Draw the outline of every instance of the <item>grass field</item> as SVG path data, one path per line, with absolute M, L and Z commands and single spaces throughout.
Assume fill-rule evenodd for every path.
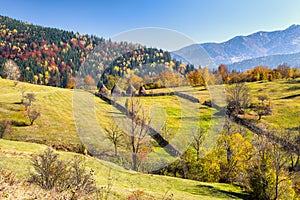
M 87 156 L 79 155 L 84 158 L 87 168 L 92 168 L 95 172 L 96 179 L 99 186 L 107 186 L 109 174 L 113 181 L 112 195 L 111 195 L 110 199 L 124 199 L 134 191 L 137 190 L 143 190 L 147 196 L 156 199 L 162 199 L 167 191 L 168 195 L 173 194 L 174 199 L 229 199 L 242 199 L 248 196 L 242 192 L 241 189 L 233 185 L 216 183 L 206 183 L 182 179 L 164 176 L 137 173 L 132 171 L 128 171 L 109 163 Z M 41 153 L 46 147 L 45 145 L 36 144 L 25 142 L 19 142 L 0 139 L 0 167 L 8 168 L 16 174 L 19 179 L 24 179 L 28 174 L 30 167 L 30 159 L 33 154 Z M 70 160 L 73 156 L 78 154 L 67 152 L 58 152 L 63 160 Z
M 289 81 L 283 80 L 271 82 L 262 82 L 248 83 L 249 88 L 250 86 L 251 91 L 250 91 L 253 96 L 253 100 L 257 101 L 256 96 L 266 94 L 271 101 L 272 111 L 272 115 L 268 116 L 264 116 L 259 123 L 263 123 L 268 124 L 276 128 L 291 129 L 300 129 L 300 81 L 299 79 L 297 80 Z
M 262 117 L 262 120 L 256 122 L 259 124 L 267 124 L 276 128 L 290 129 L 294 130 L 300 128 L 299 123 L 300 125 L 300 78 L 295 80 L 278 80 L 270 82 L 257 82 L 245 83 L 250 89 L 250 94 L 252 97 L 252 102 L 258 102 L 257 96 L 262 95 L 267 95 L 271 102 L 272 110 L 272 115 Z M 202 104 L 206 100 L 211 100 L 214 93 L 219 94 L 222 96 L 225 92 L 216 92 L 213 90 L 206 90 L 202 87 L 190 88 L 192 87 L 184 87 L 179 89 L 181 92 L 197 97 Z M 259 119 L 253 112 L 251 114 L 253 119 Z M 221 86 L 224 90 L 226 86 Z M 162 91 L 171 89 L 161 89 Z M 224 98 L 221 98 L 222 102 L 224 102 Z M 214 95 L 216 96 L 216 101 L 218 95 Z
M 46 148 L 43 144 L 65 151 L 59 152 L 63 158 L 69 159 L 75 154 L 67 151 L 83 152 L 83 142 L 86 147 L 95 149 L 99 148 L 113 151 L 113 147 L 104 136 L 104 129 L 116 123 L 122 127 L 121 123 L 126 123 L 126 116 L 110 105 L 90 93 L 83 91 L 77 91 L 29 84 L 20 82 L 15 86 L 13 81 L 0 79 L 0 119 L 10 119 L 13 123 L 13 134 L 4 136 L 0 143 L 0 166 L 6 167 L 16 173 L 19 178 L 27 176 L 29 167 L 29 161 L 32 155 L 41 152 Z M 136 189 L 144 190 L 147 195 L 159 199 L 168 191 L 174 194 L 175 199 L 221 199 L 242 198 L 246 197 L 238 187 L 224 184 L 204 183 L 168 177 L 141 174 L 124 170 L 109 163 L 85 156 L 87 166 L 95 169 L 98 185 L 107 185 L 108 172 L 112 170 L 111 176 L 115 177 L 114 189 L 115 198 L 123 198 Z M 200 100 L 200 104 L 196 104 L 175 96 L 151 97 L 139 97 L 141 103 L 144 107 L 149 118 L 153 117 L 151 124 L 160 131 L 166 120 L 167 129 L 170 134 L 170 142 L 176 147 L 182 150 L 183 143 L 190 135 L 192 128 L 200 125 L 208 128 L 211 141 L 205 141 L 210 145 L 215 135 L 221 128 L 223 121 L 223 116 L 218 116 L 216 109 L 201 104 L 212 97 L 212 90 L 206 90 L 202 87 L 198 88 L 185 87 L 170 89 L 194 96 Z M 300 80 L 283 81 L 247 83 L 253 97 L 253 101 L 257 101 L 257 95 L 266 94 L 271 100 L 273 112 L 271 116 L 263 116 L 262 120 L 258 121 L 254 113 L 250 113 L 257 124 L 268 124 L 276 128 L 290 129 L 295 130 L 300 128 Z M 21 90 L 34 93 L 36 97 L 33 107 L 41 112 L 41 117 L 37 119 L 33 125 L 29 126 L 29 120 L 25 117 L 20 103 L 21 97 Z M 167 157 L 166 152 L 160 148 L 155 147 L 150 157 L 160 156 Z M 224 86 L 216 88 L 210 88 L 217 94 L 223 94 Z M 169 92 L 169 89 L 159 89 L 151 92 Z M 224 97 L 216 95 L 217 101 L 222 102 Z M 126 98 L 121 98 L 117 101 L 124 105 Z
M 120 112 L 100 99 L 95 97 L 91 94 L 86 92 L 34 85 L 25 83 L 18 83 L 16 87 L 13 81 L 5 80 L 0 80 L 0 90 L 2 94 L 0 97 L 0 115 L 1 119 L 8 119 L 14 121 L 13 134 L 7 135 L 2 139 L 0 144 L 1 156 L 0 166 L 5 167 L 14 172 L 21 179 L 28 175 L 29 161 L 32 155 L 41 152 L 46 148 L 43 144 L 65 150 L 77 151 L 81 148 L 82 142 L 92 145 L 107 145 L 104 139 L 99 137 L 99 133 L 106 127 L 111 126 L 113 120 L 117 122 L 119 118 L 126 118 Z M 96 172 L 98 186 L 107 184 L 108 174 L 111 169 L 112 175 L 116 180 L 114 184 L 114 191 L 115 197 L 122 198 L 128 195 L 133 191 L 139 189 L 145 191 L 148 196 L 154 197 L 154 199 L 162 198 L 166 192 L 174 194 L 175 199 L 223 199 L 244 197 L 240 189 L 234 186 L 225 184 L 203 183 L 195 181 L 184 180 L 176 178 L 152 175 L 146 175 L 124 170 L 109 163 L 95 159 L 91 157 L 86 157 L 86 163 L 88 167 L 92 167 Z M 170 97 L 154 97 L 150 99 L 147 97 L 141 98 L 141 102 L 146 108 L 149 113 L 163 117 L 155 123 L 160 124 L 165 118 L 162 113 L 166 115 L 168 129 L 171 131 L 177 130 L 180 134 L 192 126 L 198 125 L 197 118 L 192 118 L 193 115 L 201 110 L 199 117 L 205 126 L 209 126 L 211 119 L 216 110 L 201 106 L 194 107 L 186 106 L 190 104 L 174 96 Z M 36 100 L 33 104 L 33 108 L 41 111 L 41 116 L 32 126 L 28 126 L 29 122 L 22 112 L 22 105 L 20 105 L 21 95 L 22 88 L 27 93 L 31 92 L 35 94 Z M 63 158 L 70 159 L 75 153 L 65 152 L 59 152 Z M 155 148 L 156 153 L 166 156 L 164 151 L 159 148 Z M 172 143 L 176 144 L 176 140 Z
M 0 80 L 0 89 L 1 93 L 0 100 L 1 108 L 0 113 L 0 117 L 11 120 L 18 125 L 13 126 L 13 134 L 4 136 L 7 139 L 25 141 L 29 141 L 51 145 L 78 148 L 80 141 L 77 135 L 74 122 L 72 115 L 72 92 L 69 90 L 65 90 L 57 88 L 40 86 L 23 83 L 19 83 L 15 88 L 13 81 L 4 80 Z M 36 97 L 36 100 L 33 104 L 33 108 L 39 110 L 41 114 L 41 118 L 37 119 L 33 126 L 27 126 L 29 123 L 28 119 L 21 113 L 22 105 L 19 104 L 22 96 L 21 92 L 21 88 L 25 90 L 25 93 L 34 93 Z
M 86 140 L 89 143 L 99 143 L 94 138 L 102 134 L 104 128 L 111 126 L 111 122 L 126 118 L 120 112 L 100 99 L 86 92 L 75 92 L 72 90 L 21 83 L 15 86 L 13 81 L 0 79 L 0 118 L 12 120 L 14 124 L 14 134 L 5 136 L 6 139 L 22 141 L 29 141 L 54 146 L 58 149 L 62 149 L 80 152 L 82 149 L 82 140 Z M 153 93 L 162 92 L 179 91 L 196 97 L 200 100 L 200 104 L 195 105 L 176 96 L 152 97 L 139 97 L 140 101 L 145 107 L 149 116 L 152 115 L 152 124 L 160 129 L 165 120 L 168 129 L 170 133 L 189 132 L 191 127 L 195 125 L 200 118 L 200 125 L 208 127 L 219 122 L 215 120 L 216 110 L 202 105 L 205 100 L 209 100 L 214 94 L 221 94 L 220 97 L 224 102 L 223 92 L 216 92 L 212 89 L 206 90 L 202 87 L 193 88 L 191 87 L 183 87 L 179 88 L 165 88 L 156 90 L 148 91 Z M 262 120 L 256 122 L 260 124 L 268 124 L 276 128 L 277 127 L 294 130 L 299 128 L 300 120 L 300 80 L 291 81 L 281 80 L 282 81 L 246 83 L 251 88 L 250 92 L 253 97 L 253 101 L 257 101 L 257 95 L 266 94 L 271 101 L 273 113 L 269 116 L 263 116 Z M 35 122 L 33 126 L 28 126 L 29 122 L 21 111 L 23 105 L 20 105 L 21 95 L 21 89 L 28 93 L 33 92 L 37 99 L 32 106 L 41 112 L 41 117 Z M 79 131 L 80 127 L 86 127 L 87 131 Z M 252 118 L 257 120 L 257 116 L 252 112 Z M 124 105 L 125 99 L 118 99 Z
M 78 103 L 86 110 L 90 108 L 80 99 L 73 99 L 74 90 L 62 89 L 58 88 L 41 86 L 24 83 L 19 83 L 16 87 L 13 81 L 5 80 L 1 79 L 0 82 L 0 89 L 1 93 L 0 100 L 0 118 L 13 121 L 13 134 L 4 136 L 6 139 L 39 143 L 46 144 L 50 146 L 55 146 L 55 148 L 78 152 L 82 147 L 82 143 L 80 139 L 80 134 L 78 134 L 73 114 L 74 114 L 73 106 L 76 107 Z M 93 109 L 94 118 L 101 121 L 101 126 L 107 126 L 110 122 L 112 117 L 111 112 L 113 108 L 98 98 L 87 92 L 84 92 L 84 98 L 89 100 L 92 99 L 95 106 Z M 25 93 L 35 93 L 36 100 L 33 104 L 33 108 L 41 112 L 41 117 L 36 120 L 32 126 L 29 126 L 29 121 L 22 112 L 22 105 L 20 105 L 21 97 L 21 89 L 25 89 Z M 75 109 L 77 113 L 81 112 Z
M 82 152 L 82 143 L 90 145 L 94 148 L 98 146 L 109 149 L 112 148 L 111 143 L 107 144 L 107 140 L 103 137 L 104 129 L 111 127 L 113 123 L 117 123 L 122 127 L 120 120 L 124 121 L 126 117 L 119 111 L 100 99 L 87 92 L 34 85 L 20 82 L 16 87 L 13 81 L 5 80 L 0 80 L 0 89 L 3 95 L 0 96 L 0 117 L 14 121 L 13 134 L 4 136 L 6 139 L 39 143 L 53 146 L 57 149 L 61 149 L 71 151 Z M 147 113 L 152 119 L 151 124 L 156 130 L 160 132 L 165 122 L 171 139 L 180 136 L 189 135 L 193 127 L 199 126 L 199 119 L 202 126 L 208 127 L 215 123 L 211 120 L 216 110 L 198 104 L 192 103 L 176 96 L 165 96 L 163 97 L 141 97 L 139 98 Z M 33 92 L 37 98 L 32 107 L 41 112 L 41 117 L 37 119 L 33 126 L 28 126 L 29 122 L 22 112 L 22 105 L 20 105 L 22 88 L 27 93 Z M 173 144 L 178 146 L 183 145 L 181 136 L 173 140 Z M 124 98 L 118 100 L 124 105 L 126 99 Z

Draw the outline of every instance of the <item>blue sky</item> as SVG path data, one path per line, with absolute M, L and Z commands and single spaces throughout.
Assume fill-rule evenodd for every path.
M 12 1 L 4 0 L 0 0 L 0 14 L 25 21 L 35 24 L 59 28 L 69 30 L 76 32 L 91 34 L 108 38 L 113 36 L 121 32 L 136 28 L 151 27 L 156 27 L 165 28 L 181 32 L 189 37 L 196 42 L 223 42 L 237 35 L 247 35 L 260 30 L 269 31 L 288 28 L 291 24 L 300 24 L 300 0 L 184 0 L 153 0 L 149 1 L 137 0 L 102 0 L 95 1 L 89 0 L 82 1 L 70 0 L 16 0 Z

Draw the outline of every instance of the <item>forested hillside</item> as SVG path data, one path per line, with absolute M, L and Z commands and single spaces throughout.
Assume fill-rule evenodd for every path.
M 2 16 L 0 18 L 0 64 L 2 67 L 1 74 L 4 78 L 8 72 L 5 73 L 5 67 L 9 68 L 7 61 L 10 60 L 14 61 L 19 68 L 19 72 L 15 72 L 15 74 L 20 74 L 13 78 L 23 81 L 39 84 L 62 87 L 72 87 L 72 80 L 90 52 L 97 46 L 100 51 L 101 63 L 94 67 L 99 74 L 114 57 L 130 50 L 139 47 L 136 45 L 125 43 L 117 43 L 93 36 L 83 35 L 54 28 L 47 28 L 26 23 L 6 17 Z
M 79 72 L 81 78 L 87 78 L 89 83 L 97 83 L 102 76 L 103 81 L 107 83 L 110 75 L 114 75 L 122 76 L 131 72 L 129 71 L 139 67 L 140 69 L 135 70 L 143 79 L 145 69 L 140 68 L 145 65 L 147 69 L 151 65 L 152 69 L 159 72 L 167 68 L 184 74 L 192 70 L 193 66 L 185 65 L 178 61 L 171 59 L 170 53 L 159 49 L 151 48 L 147 48 L 137 44 L 133 44 L 125 42 L 115 42 L 94 36 L 84 35 L 54 28 L 41 27 L 16 20 L 4 16 L 0 16 L 0 75 L 5 78 L 38 84 L 68 88 L 74 88 L 75 78 Z M 105 75 L 102 75 L 105 69 L 107 69 Z

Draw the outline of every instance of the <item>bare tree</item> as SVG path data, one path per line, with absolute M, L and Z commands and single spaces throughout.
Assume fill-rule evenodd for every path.
M 118 125 L 114 124 L 109 128 L 105 128 L 105 130 L 107 134 L 108 139 L 114 144 L 115 157 L 116 156 L 118 156 L 118 146 L 120 146 L 123 140 L 123 136 L 124 134 L 122 130 L 123 129 L 120 129 Z
M 263 104 L 257 104 L 259 105 L 255 105 L 255 108 L 254 106 L 253 111 L 255 111 L 256 112 L 258 116 L 258 120 L 261 120 L 262 118 L 262 116 L 270 115 L 271 113 L 271 109 L 267 106 Z
M 262 136 L 260 137 L 259 137 L 254 140 L 254 144 L 256 147 L 256 151 L 254 152 L 254 156 L 253 161 L 249 163 L 250 165 L 249 172 L 248 170 L 250 188 L 252 189 L 252 194 L 254 198 L 259 199 L 271 199 L 271 195 L 269 191 L 272 186 L 271 183 L 270 178 L 268 175 L 270 168 L 268 165 L 268 161 L 270 160 L 270 152 L 271 146 L 268 142 L 266 136 Z
M 269 99 L 267 95 L 263 94 L 264 95 L 260 95 L 256 98 L 259 98 L 257 99 L 261 101 L 261 103 L 264 103 L 264 101 Z
M 193 139 L 192 147 L 196 150 L 197 154 L 197 161 L 199 161 L 200 157 L 201 149 L 201 145 L 204 139 L 206 131 L 203 127 L 198 127 L 197 129 L 192 132 L 194 141 Z
M 41 116 L 39 115 L 41 115 L 39 111 L 35 110 L 34 110 L 31 108 L 27 108 L 27 116 L 30 121 L 30 125 L 33 125 L 34 121 L 39 117 Z
M 228 117 L 227 116 L 225 123 L 223 127 L 223 134 L 227 136 L 231 136 L 236 133 L 237 133 L 239 132 L 235 129 L 233 121 Z M 233 151 L 230 146 L 231 145 L 226 144 L 226 142 L 224 142 L 224 144 L 226 148 L 226 157 L 228 162 L 230 162 L 233 152 Z
M 259 116 L 258 120 L 261 120 L 262 116 L 269 115 L 272 113 L 270 101 L 269 102 L 268 104 L 264 102 L 267 100 L 268 100 L 268 99 L 267 95 L 260 95 L 257 97 L 260 102 L 258 104 L 254 105 L 254 108 L 253 109 L 257 114 Z
M 287 180 L 286 178 L 282 178 L 282 170 L 283 172 L 286 167 L 287 161 L 287 156 L 285 151 L 283 151 L 277 143 L 273 142 L 272 145 L 273 162 L 272 163 L 275 169 L 275 195 L 274 200 L 276 200 L 279 196 L 279 184 L 282 182 Z
M 22 96 L 21 103 L 23 104 L 26 110 L 30 109 L 28 108 L 31 107 L 33 102 L 36 101 L 35 94 L 33 93 L 27 93 L 25 96 L 25 90 L 23 89 L 21 90 Z
M 138 155 L 143 148 L 147 146 L 147 142 L 146 137 L 149 131 L 149 126 L 150 122 L 147 122 L 147 118 L 145 114 L 145 110 L 139 100 L 133 97 L 130 97 L 126 103 L 126 107 L 128 111 L 128 116 L 130 120 L 129 129 L 130 132 L 128 138 L 129 142 L 128 142 L 131 148 L 132 158 L 132 169 L 136 171 L 138 170 Z
M 31 158 L 31 164 L 33 167 L 34 171 L 30 173 L 30 182 L 35 183 L 42 187 L 43 189 L 50 190 L 56 186 L 57 185 L 61 185 L 62 182 L 63 184 L 63 179 L 65 179 L 68 171 L 67 172 L 67 167 L 65 163 L 63 161 L 59 160 L 59 155 L 49 148 L 47 148 L 43 153 L 35 156 Z
M 33 93 L 27 93 L 25 97 L 28 101 L 29 103 L 30 106 L 32 102 L 36 101 L 35 94 Z
M 18 65 L 12 60 L 7 60 L 3 67 L 3 72 L 6 78 L 12 80 L 19 80 L 21 76 L 20 70 Z
M 235 116 L 239 114 L 244 113 L 244 109 L 247 108 L 251 100 L 251 97 L 249 93 L 249 87 L 244 83 L 237 83 L 232 86 L 230 86 L 227 90 L 227 114 L 231 116 Z
M 272 160 L 272 164 L 275 170 L 275 195 L 273 199 L 275 200 L 279 198 L 283 195 L 280 191 L 280 187 L 281 183 L 289 180 L 289 176 L 286 170 L 288 168 L 288 164 L 287 166 L 289 156 L 288 152 L 283 150 L 282 146 L 273 140 L 271 141 L 270 139 L 269 143 L 270 142 L 272 146 L 271 150 Z M 286 132 L 282 130 L 274 129 L 270 132 L 274 135 L 276 135 L 280 137 L 280 138 L 284 138 L 286 134 Z
M 83 199 L 80 197 L 85 197 L 96 192 L 97 191 L 96 182 L 94 177 L 93 170 L 87 171 L 84 162 L 80 157 L 76 156 L 69 162 L 64 161 L 59 158 L 59 155 L 49 148 L 46 148 L 42 154 L 36 155 L 32 157 L 31 161 L 32 171 L 30 171 L 30 175 L 29 182 L 34 183 L 38 185 L 44 189 L 49 190 L 55 189 L 56 191 L 60 192 L 69 190 L 74 195 L 69 199 Z

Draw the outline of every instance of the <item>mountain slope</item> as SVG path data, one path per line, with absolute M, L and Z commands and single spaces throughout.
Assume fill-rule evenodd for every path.
M 273 55 L 286 54 L 292 54 L 300 52 L 300 25 L 293 25 L 288 28 L 284 30 L 279 31 L 267 32 L 262 31 L 246 36 L 238 36 L 231 39 L 225 42 L 221 43 L 209 43 L 197 44 L 189 46 L 175 52 L 175 53 L 184 58 L 188 56 L 189 49 L 196 48 L 193 46 L 200 46 L 205 49 L 217 66 L 222 63 L 226 64 L 230 64 L 248 59 L 256 58 L 261 57 Z
M 227 65 L 230 71 L 234 70 L 238 72 L 240 71 L 244 71 L 248 70 L 257 66 L 266 66 L 272 69 L 273 69 L 280 65 L 286 63 L 284 64 L 293 65 L 290 67 L 299 67 L 300 65 L 300 53 L 297 53 L 293 54 L 273 55 L 269 56 L 261 57 L 249 59 Z

